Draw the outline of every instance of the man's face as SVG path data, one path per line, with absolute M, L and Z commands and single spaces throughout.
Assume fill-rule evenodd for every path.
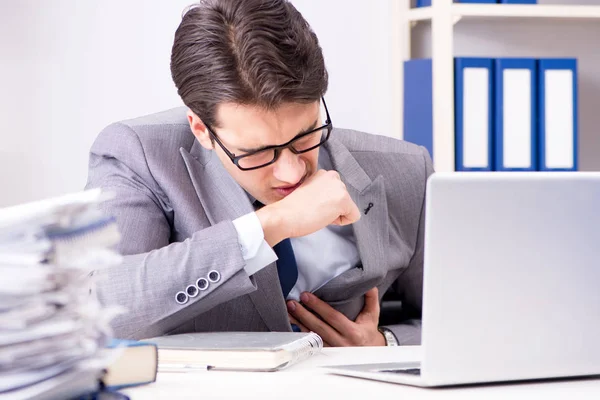
M 217 110 L 218 127 L 212 127 L 224 146 L 232 153 L 238 156 L 263 147 L 287 143 L 301 133 L 321 126 L 324 122 L 319 109 L 320 101 L 308 104 L 287 103 L 274 110 L 269 111 L 256 107 L 229 103 L 221 104 Z M 319 148 L 300 154 L 294 154 L 288 149 L 284 149 L 275 163 L 255 170 L 245 171 L 239 169 L 216 142 L 212 143 L 205 125 L 190 110 L 188 117 L 193 132 L 203 147 L 214 150 L 227 171 L 249 194 L 264 204 L 269 204 L 282 199 L 291 193 L 317 170 Z

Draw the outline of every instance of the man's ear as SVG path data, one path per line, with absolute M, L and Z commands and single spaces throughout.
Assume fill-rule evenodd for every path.
M 192 111 L 188 109 L 187 115 L 189 124 L 192 132 L 201 145 L 205 148 L 209 150 L 213 150 L 213 143 L 209 134 L 206 126 L 198 116 Z

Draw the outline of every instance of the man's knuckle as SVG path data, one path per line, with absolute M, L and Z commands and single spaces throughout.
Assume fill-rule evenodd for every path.
M 334 170 L 330 170 L 326 172 L 330 178 L 336 179 L 340 179 L 340 176 L 338 172 Z
M 349 197 L 349 195 L 347 191 L 346 190 L 345 185 L 344 187 L 342 182 L 341 186 L 338 187 L 336 193 L 337 200 L 340 202 L 347 202 Z
M 362 345 L 367 345 L 368 343 L 368 337 L 365 332 L 361 332 L 359 335 L 359 343 Z

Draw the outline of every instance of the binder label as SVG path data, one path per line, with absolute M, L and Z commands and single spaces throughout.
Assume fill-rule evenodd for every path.
M 489 166 L 488 153 L 489 109 L 489 70 L 485 68 L 466 67 L 463 72 L 464 79 L 463 94 L 463 164 L 465 168 L 485 168 Z
M 573 106 L 574 102 L 573 73 L 571 70 L 555 70 L 549 69 L 545 71 L 545 93 L 544 97 L 545 111 L 545 163 L 546 168 L 559 168 L 570 169 L 574 168 L 574 162 L 573 158 L 574 150 L 574 111 Z
M 510 68 L 503 71 L 504 90 L 503 99 L 503 165 L 506 168 L 532 168 L 532 162 L 531 158 L 532 146 L 531 140 L 532 134 L 531 130 L 532 122 L 532 95 L 531 90 L 532 78 L 530 69 Z

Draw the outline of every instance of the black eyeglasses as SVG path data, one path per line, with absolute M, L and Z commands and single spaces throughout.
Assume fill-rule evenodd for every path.
M 324 98 L 322 98 L 323 103 L 326 114 L 326 120 L 324 125 L 297 136 L 285 144 L 274 146 L 268 146 L 259 150 L 237 156 L 228 150 L 219 139 L 213 129 L 206 124 L 207 129 L 212 138 L 216 141 L 233 163 L 240 169 L 245 171 L 258 169 L 275 163 L 284 149 L 288 149 L 295 154 L 300 154 L 308 152 L 322 145 L 328 140 L 332 130 L 332 125 L 329 113 Z

